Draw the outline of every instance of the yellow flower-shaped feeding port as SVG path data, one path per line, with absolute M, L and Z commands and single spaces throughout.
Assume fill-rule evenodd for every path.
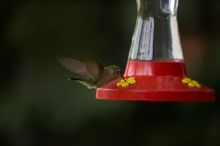
M 117 83 L 117 87 L 120 87 L 125 88 L 129 86 L 130 85 L 136 84 L 136 79 L 134 77 L 130 77 L 124 80 L 123 78 L 121 81 Z
M 185 77 L 182 79 L 182 83 L 187 84 L 189 87 L 194 88 L 201 88 L 201 84 L 198 82 L 187 77 Z

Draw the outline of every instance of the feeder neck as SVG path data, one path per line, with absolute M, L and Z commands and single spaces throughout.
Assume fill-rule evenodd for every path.
M 178 0 L 137 0 L 137 17 L 135 29 L 132 40 L 129 56 L 129 60 L 155 60 L 153 59 L 183 60 L 182 48 L 180 42 L 178 26 L 177 21 L 177 14 Z

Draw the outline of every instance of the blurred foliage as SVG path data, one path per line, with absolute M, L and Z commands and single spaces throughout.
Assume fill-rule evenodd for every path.
M 130 43 L 134 28 L 136 16 L 136 5 L 134 0 L 123 0 L 113 1 L 95 0 L 91 1 L 87 0 L 76 1 L 65 0 L 61 1 L 39 0 L 0 0 L 0 57 L 1 61 L 0 84 L 0 146 L 23 146 L 42 145 L 46 146 L 93 145 L 118 146 L 116 145 L 139 146 L 145 145 L 154 146 L 179 146 L 183 145 L 218 146 L 220 135 L 220 111 L 218 97 L 220 86 L 220 42 L 219 38 L 220 9 L 218 8 L 220 1 L 216 0 L 181 0 L 179 10 L 179 24 L 186 62 L 190 76 L 214 88 L 216 92 L 217 101 L 213 103 L 158 103 L 115 101 L 100 101 L 95 99 L 95 90 L 89 90 L 74 82 L 70 82 L 66 80 L 71 74 L 60 66 L 55 59 L 57 55 L 66 55 L 82 60 L 92 57 L 99 58 L 105 65 L 118 64 L 123 68 L 125 68 Z

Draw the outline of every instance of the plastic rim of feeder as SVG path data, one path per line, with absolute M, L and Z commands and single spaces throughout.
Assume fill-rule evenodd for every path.
M 138 10 L 138 15 L 134 34 L 127 64 L 124 76 L 127 77 L 133 76 L 137 80 L 136 84 L 123 88 L 116 87 L 121 78 L 119 78 L 97 89 L 96 94 L 96 99 L 123 100 L 158 101 L 163 102 L 209 102 L 214 101 L 214 90 L 207 87 L 208 86 L 203 85 L 199 88 L 193 88 L 182 82 L 183 78 L 187 76 L 185 68 L 185 64 L 182 53 L 176 16 L 178 4 L 178 0 L 137 0 Z
M 214 91 L 211 89 L 203 85 L 201 88 L 193 88 L 186 85 L 182 83 L 182 79 L 186 75 L 184 62 L 175 62 L 141 61 L 128 61 L 127 67 L 126 69 L 125 76 L 132 76 L 136 78 L 137 83 L 128 87 L 124 88 L 119 88 L 116 86 L 117 82 L 121 80 L 120 78 L 109 83 L 105 85 L 100 88 L 98 88 L 96 93 L 97 99 L 123 100 L 134 100 L 151 101 L 184 102 L 207 102 L 214 101 Z M 147 71 L 147 76 L 146 74 Z

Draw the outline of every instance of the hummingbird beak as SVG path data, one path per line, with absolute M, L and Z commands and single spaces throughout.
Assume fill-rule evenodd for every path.
M 121 69 L 120 71 L 120 75 L 122 79 L 126 82 L 126 81 L 123 75 Z

